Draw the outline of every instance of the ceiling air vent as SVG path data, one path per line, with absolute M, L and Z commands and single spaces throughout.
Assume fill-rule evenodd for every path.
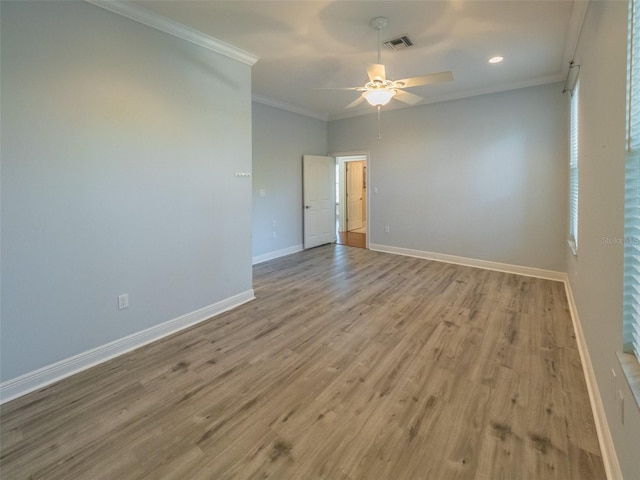
M 388 50 L 393 51 L 402 50 L 407 48 L 413 46 L 413 42 L 409 38 L 407 35 L 402 35 L 402 36 L 392 39 L 385 41 L 383 44 Z

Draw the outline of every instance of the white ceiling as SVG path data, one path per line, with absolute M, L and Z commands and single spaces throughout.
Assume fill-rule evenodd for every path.
M 390 22 L 380 35 L 383 41 L 406 33 L 415 44 L 410 49 L 392 52 L 382 48 L 382 63 L 386 65 L 387 78 L 398 79 L 447 70 L 453 71 L 454 82 L 412 88 L 407 91 L 425 97 L 425 103 L 564 80 L 575 47 L 586 8 L 586 0 L 541 0 L 359 1 L 263 1 L 141 0 L 133 3 L 261 57 L 252 68 L 252 86 L 255 100 L 324 119 L 334 119 L 371 112 L 373 108 L 365 103 L 357 109 L 345 110 L 345 106 L 360 94 L 353 91 L 314 90 L 326 87 L 361 86 L 366 80 L 365 64 L 377 62 L 377 32 L 368 25 L 373 16 L 387 16 Z M 501 64 L 491 65 L 486 61 L 496 54 L 506 58 Z M 385 109 L 403 107 L 401 103 L 394 100 Z

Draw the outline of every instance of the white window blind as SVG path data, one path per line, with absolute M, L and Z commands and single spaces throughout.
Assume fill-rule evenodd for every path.
M 569 237 L 568 242 L 574 254 L 577 254 L 578 242 L 578 122 L 579 90 L 579 78 L 571 92 L 570 109 L 570 150 L 569 173 Z
M 631 0 L 629 6 L 629 38 L 627 80 L 627 149 L 625 179 L 624 282 L 624 348 L 627 353 L 634 353 L 640 360 L 640 18 L 637 3 Z

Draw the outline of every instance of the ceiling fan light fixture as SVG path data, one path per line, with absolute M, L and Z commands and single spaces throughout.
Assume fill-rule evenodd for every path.
M 382 88 L 384 89 L 374 89 L 365 91 L 363 94 L 364 97 L 369 104 L 373 106 L 384 106 L 397 94 L 395 89 Z

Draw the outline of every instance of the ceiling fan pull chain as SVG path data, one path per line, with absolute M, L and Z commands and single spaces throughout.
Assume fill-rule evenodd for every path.
M 380 119 L 381 115 L 381 107 L 379 104 L 377 107 L 378 126 L 378 140 L 381 140 L 381 123 Z

